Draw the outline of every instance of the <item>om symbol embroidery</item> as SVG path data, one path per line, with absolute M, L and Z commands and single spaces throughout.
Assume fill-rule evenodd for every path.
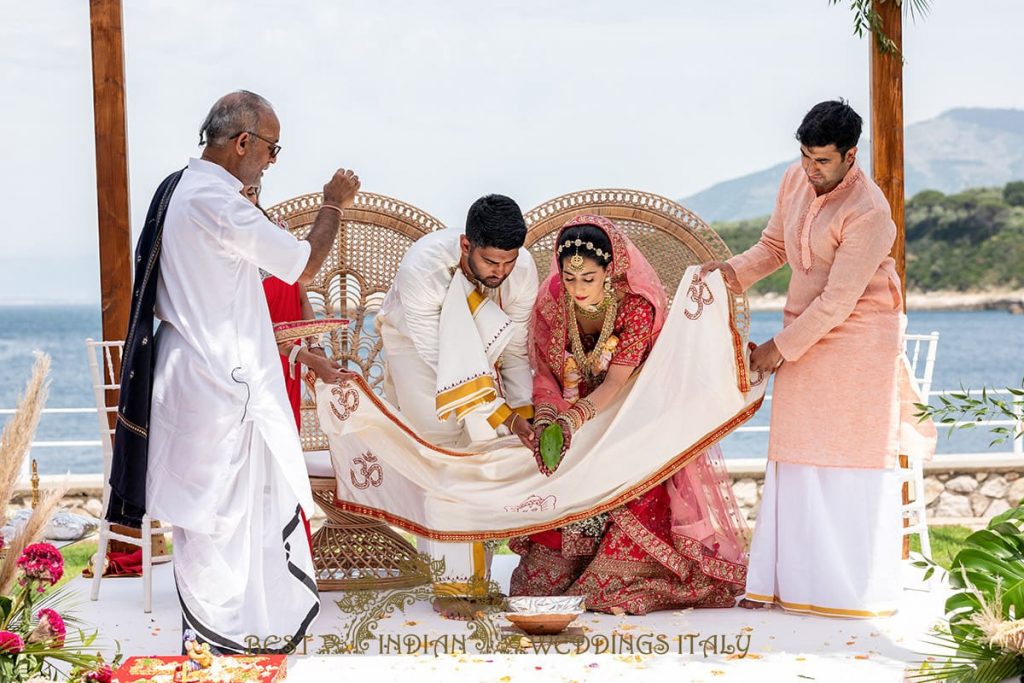
M 695 320 L 701 316 L 705 305 L 711 305 L 714 301 L 714 297 L 708 284 L 700 278 L 698 274 L 695 274 L 689 286 L 687 294 L 689 300 L 695 302 L 697 306 L 696 310 L 692 313 L 688 310 L 684 310 L 684 314 L 688 319 Z
M 332 388 L 331 392 L 336 400 L 330 403 L 330 407 L 333 413 L 339 420 L 344 421 L 348 419 L 352 413 L 356 411 L 359 405 L 359 396 L 355 389 L 347 385 L 339 385 Z M 343 412 L 338 410 L 338 405 L 343 408 Z
M 352 460 L 353 465 L 359 466 L 359 480 L 354 470 L 350 470 L 350 478 L 352 483 L 357 489 L 364 490 L 370 487 L 378 487 L 382 484 L 384 475 L 383 470 L 376 457 L 371 452 L 366 452 Z

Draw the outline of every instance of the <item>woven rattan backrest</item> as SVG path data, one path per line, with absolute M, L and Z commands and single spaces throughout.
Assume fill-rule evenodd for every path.
M 575 192 L 553 199 L 529 211 L 525 216 L 528 228 L 526 246 L 534 257 L 542 281 L 548 276 L 556 237 L 561 226 L 573 216 L 586 213 L 609 217 L 633 241 L 654 267 L 662 281 L 671 302 L 683 273 L 688 266 L 712 260 L 725 260 L 731 256 L 731 252 L 719 235 L 698 216 L 672 200 L 645 192 L 621 189 L 598 189 Z M 736 327 L 745 341 L 749 330 L 749 311 L 746 296 L 731 296 Z
M 353 207 L 348 209 L 330 253 L 312 283 L 307 286 L 308 297 L 317 317 L 339 317 L 351 320 L 348 329 L 330 333 L 331 355 L 351 371 L 360 372 L 377 393 L 381 394 L 384 368 L 381 342 L 375 322 L 375 316 L 409 246 L 421 236 L 444 227 L 442 223 L 425 212 L 393 198 L 369 193 L 359 193 Z M 268 212 L 273 218 L 285 221 L 295 237 L 304 238 L 311 228 L 322 202 L 322 194 L 316 193 L 294 198 L 271 207 Z M 301 436 L 304 450 L 327 449 L 327 440 L 319 428 L 312 399 L 307 395 L 303 398 Z

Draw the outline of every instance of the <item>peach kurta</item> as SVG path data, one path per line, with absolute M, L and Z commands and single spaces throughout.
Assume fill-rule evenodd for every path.
M 816 466 L 858 468 L 882 468 L 894 465 L 898 444 L 900 414 L 897 389 L 902 349 L 902 302 L 900 281 L 890 254 L 896 233 L 888 203 L 878 186 L 854 164 L 838 187 L 818 197 L 798 162 L 786 170 L 772 216 L 757 245 L 729 260 L 744 290 L 788 262 L 793 270 L 784 312 L 784 328 L 774 340 L 785 361 L 777 372 L 774 387 L 768 458 L 774 461 Z

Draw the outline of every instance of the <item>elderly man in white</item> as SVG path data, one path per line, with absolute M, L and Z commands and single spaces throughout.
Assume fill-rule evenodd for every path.
M 532 449 L 532 375 L 527 349 L 527 326 L 537 294 L 538 278 L 535 263 L 523 246 L 527 229 L 519 206 L 509 197 L 488 194 L 470 207 L 464 232 L 446 228 L 416 240 L 404 257 L 378 316 L 387 368 L 384 391 L 421 438 L 437 446 L 459 447 L 512 433 Z M 465 596 L 465 583 L 488 577 L 488 562 L 481 543 L 443 543 L 421 539 L 420 548 L 446 563 L 445 582 L 438 591 L 453 596 Z
M 320 608 L 310 550 L 301 521 L 313 508 L 299 439 L 288 402 L 259 271 L 259 267 L 288 282 L 309 281 L 320 267 L 337 232 L 343 209 L 351 205 L 360 183 L 352 171 L 338 170 L 324 188 L 324 204 L 308 237 L 300 241 L 278 227 L 239 193 L 245 184 L 255 184 L 278 156 L 280 125 L 269 102 L 254 93 L 240 91 L 224 96 L 213 106 L 199 133 L 207 142 L 201 159 L 194 159 L 154 204 L 161 204 L 162 240 L 158 238 L 149 260 L 158 270 L 154 313 L 161 323 L 155 337 L 144 506 L 149 514 L 173 525 L 175 577 L 185 626 L 219 652 L 274 651 L 273 642 L 288 649 L 301 640 Z M 116 460 L 112 480 L 124 485 Z M 137 281 L 136 300 L 146 285 Z

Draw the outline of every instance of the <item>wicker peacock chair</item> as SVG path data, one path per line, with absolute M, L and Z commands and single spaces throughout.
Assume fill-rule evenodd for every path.
M 374 320 L 406 250 L 417 238 L 445 226 L 432 216 L 398 200 L 377 194 L 359 193 L 353 207 L 348 209 L 330 253 L 307 291 L 317 317 L 342 317 L 352 321 L 347 329 L 330 333 L 331 356 L 350 370 L 360 372 L 377 393 L 381 393 L 384 368 L 382 345 Z M 301 438 L 315 500 L 328 519 L 313 535 L 313 554 L 319 590 L 327 591 L 366 587 L 369 580 L 378 588 L 408 587 L 429 581 L 429 576 L 416 570 L 416 549 L 385 523 L 339 510 L 334 505 L 336 484 L 330 462 L 327 437 L 320 431 L 314 402 L 307 391 L 301 407 Z M 302 195 L 269 208 L 272 217 L 286 222 L 294 236 L 302 238 L 308 235 L 322 202 L 321 193 Z
M 715 260 L 725 260 L 732 255 L 722 238 L 698 216 L 670 199 L 641 191 L 622 189 L 596 189 L 570 193 L 548 201 L 527 212 L 525 216 L 528 228 L 526 246 L 536 261 L 541 282 L 548 276 L 556 237 L 561 226 L 573 216 L 586 213 L 609 217 L 633 241 L 654 267 L 665 287 L 671 303 L 684 272 L 688 266 Z M 746 297 L 731 295 L 735 328 L 745 341 L 748 335 L 750 316 Z

